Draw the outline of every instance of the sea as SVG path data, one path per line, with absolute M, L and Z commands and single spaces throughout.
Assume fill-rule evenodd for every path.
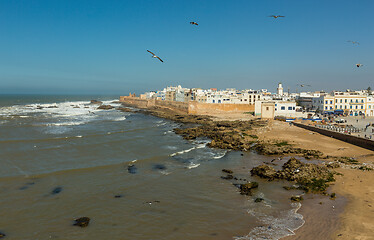
M 6 235 L 4 239 L 14 240 L 75 239 L 147 240 L 176 239 L 190 240 L 203 239 L 278 239 L 290 235 L 304 223 L 303 216 L 297 213 L 301 203 L 292 203 L 289 198 L 296 193 L 282 189 L 287 182 L 267 182 L 250 175 L 250 169 L 264 162 L 270 162 L 273 158 L 260 155 L 254 152 L 242 152 L 208 148 L 209 139 L 186 140 L 173 132 L 173 128 L 184 127 L 179 123 L 142 113 L 121 112 L 115 109 L 101 111 L 96 104 L 90 104 L 90 100 L 95 99 L 119 108 L 118 96 L 65 96 L 43 95 L 0 95 L 0 232 Z M 252 196 L 241 195 L 233 180 L 222 179 L 226 174 L 221 169 L 232 169 L 235 177 L 259 183 L 259 188 L 253 191 Z M 90 217 L 89 226 L 82 228 L 74 225 L 74 220 L 81 217 Z M 262 202 L 254 202 L 258 198 L 263 198 Z

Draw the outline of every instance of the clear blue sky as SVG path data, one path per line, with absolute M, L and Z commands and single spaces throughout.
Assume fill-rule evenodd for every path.
M 256 89 L 266 88 L 274 92 L 278 81 L 295 92 L 298 83 L 313 85 L 309 90 L 356 89 L 374 87 L 374 0 L 205 0 L 125 0 L 121 1 L 87 0 L 0 0 L 0 93 L 53 93 L 68 94 L 81 93 L 124 94 L 130 91 L 142 92 L 180 84 L 186 87 Z M 147 49 L 151 50 L 163 59 L 164 63 L 152 58 Z M 279 19 L 268 18 L 274 14 L 287 16 Z M 360 41 L 361 46 L 355 46 L 346 40 Z M 190 20 L 198 22 L 199 26 L 189 25 Z M 364 67 L 356 68 L 355 63 L 362 63 Z

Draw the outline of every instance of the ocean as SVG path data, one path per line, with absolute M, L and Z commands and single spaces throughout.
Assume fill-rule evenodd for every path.
M 277 239 L 289 235 L 304 223 L 303 217 L 296 212 L 300 204 L 291 202 L 290 197 L 296 193 L 282 189 L 286 182 L 268 182 L 250 176 L 250 168 L 269 161 L 273 158 L 252 153 L 207 148 L 210 139 L 185 140 L 172 130 L 183 125 L 171 121 L 140 113 L 121 112 L 117 110 L 98 110 L 98 105 L 90 104 L 91 98 L 118 107 L 115 96 L 29 96 L 1 95 L 0 100 L 0 232 L 6 234 L 5 239 L 114 239 L 158 239 Z M 240 195 L 239 190 L 230 180 L 221 179 L 223 169 L 232 169 L 236 177 L 259 182 L 259 187 L 252 196 Z M 74 218 L 88 217 L 92 220 L 86 228 L 73 226 Z M 255 202 L 255 198 L 263 198 L 263 202 Z

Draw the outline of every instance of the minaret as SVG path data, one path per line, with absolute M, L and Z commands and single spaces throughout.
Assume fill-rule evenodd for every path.
M 280 96 L 283 96 L 283 90 L 282 83 L 279 83 L 278 86 L 277 90 L 277 94 Z

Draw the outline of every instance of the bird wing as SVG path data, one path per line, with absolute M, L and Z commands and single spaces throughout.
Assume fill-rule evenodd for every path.
M 279 15 L 276 17 L 284 17 L 286 16 Z
M 267 17 L 271 17 L 275 18 L 277 16 L 273 15 L 271 15 Z
M 156 55 L 154 53 L 148 50 L 146 51 L 150 53 L 153 55 Z
M 157 56 L 158 60 L 159 59 L 162 63 L 163 61 L 161 58 Z

